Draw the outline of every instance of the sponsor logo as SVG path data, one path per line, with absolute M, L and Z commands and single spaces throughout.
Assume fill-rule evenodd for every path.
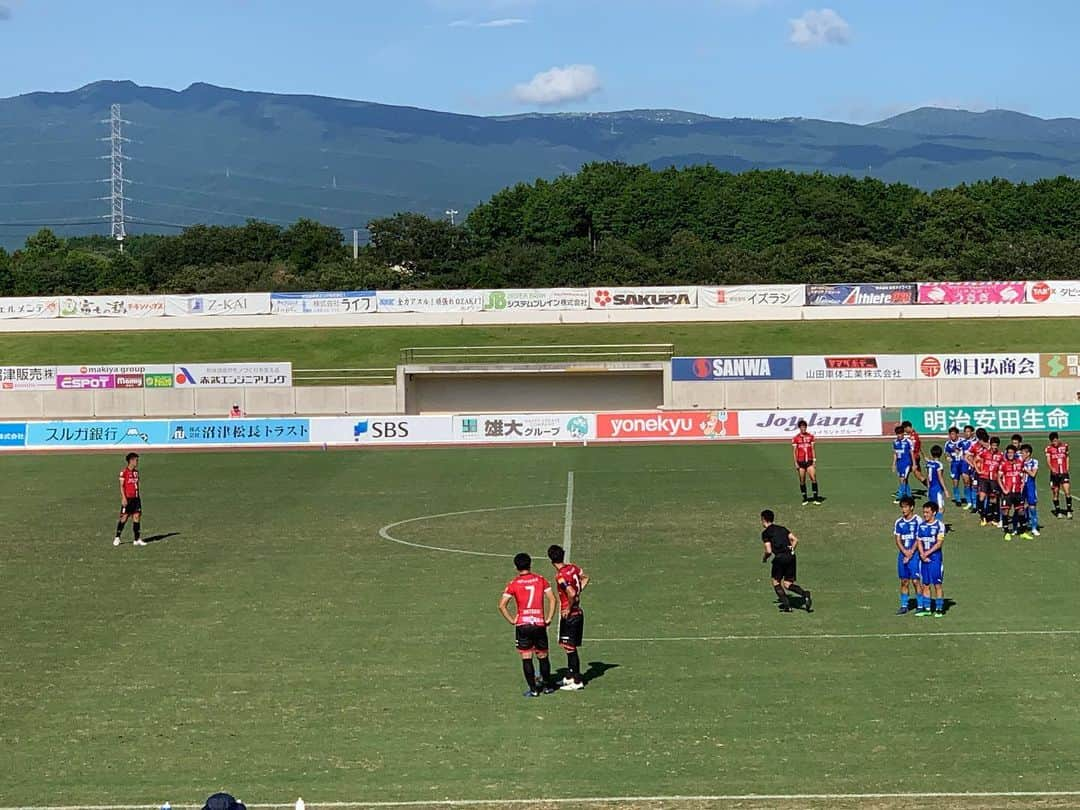
M 177 386 L 190 385 L 198 385 L 197 381 L 190 371 L 186 367 L 180 366 L 178 371 L 175 375 L 175 382 Z
M 92 390 L 111 389 L 116 387 L 116 376 L 111 374 L 89 375 L 71 375 L 63 374 L 57 376 L 57 388 L 63 390 Z
M 826 369 L 846 370 L 867 369 L 878 369 L 877 357 L 824 357 Z
M 115 377 L 115 387 L 128 389 L 141 388 L 145 387 L 145 379 L 143 374 L 117 374 Z
M 938 358 L 931 356 L 923 358 L 920 364 L 920 371 L 922 375 L 931 378 L 937 377 L 941 373 L 942 367 L 941 362 Z
M 373 420 L 367 419 L 358 421 L 354 426 L 353 431 L 354 441 L 358 442 L 368 439 L 401 439 L 409 437 L 409 426 L 406 420 Z
M 594 295 L 594 301 L 598 306 L 605 307 L 612 303 L 612 295 L 608 290 L 602 289 L 597 289 Z
M 853 306 L 876 305 L 911 305 L 917 302 L 917 284 L 886 284 L 866 283 L 862 284 L 807 285 L 807 304 L 814 306 L 831 305 Z
M 568 420 L 566 427 L 571 437 L 576 438 L 584 438 L 588 436 L 589 430 L 589 426 L 587 418 L 583 416 L 575 416 Z
M 26 423 L 0 423 L 0 446 L 12 447 L 25 445 L 26 441 Z
M 883 292 L 870 292 L 864 291 L 860 288 L 854 288 L 842 301 L 842 305 L 902 305 L 915 303 L 915 294 L 911 289 L 903 290 L 899 289 Z
M 813 412 L 808 415 L 783 414 L 779 412 L 772 412 L 755 422 L 754 426 L 761 429 L 777 428 L 786 432 L 795 433 L 798 428 L 798 422 L 805 418 L 808 424 L 808 429 L 812 432 L 816 429 L 845 427 L 862 428 L 865 413 L 861 411 L 855 413 L 842 415 L 832 415 L 828 413 Z
M 1031 297 L 1035 302 L 1042 303 L 1050 299 L 1054 291 L 1052 287 L 1045 282 L 1037 282 L 1031 286 Z
M 593 299 L 595 304 L 600 307 L 612 306 L 621 307 L 658 307 L 688 306 L 692 303 L 689 294 L 685 292 L 669 293 L 652 292 L 648 293 L 613 293 L 605 289 L 597 289 L 594 294 Z
M 173 374 L 149 373 L 144 375 L 144 387 L 149 388 L 173 388 Z
M 672 360 L 672 381 L 758 380 L 791 380 L 793 375 L 793 357 L 703 357 L 691 358 L 677 357 Z
M 659 440 L 704 438 L 709 439 L 738 436 L 738 414 L 733 411 L 700 411 L 696 412 L 597 414 L 597 437 L 603 439 L 655 439 Z

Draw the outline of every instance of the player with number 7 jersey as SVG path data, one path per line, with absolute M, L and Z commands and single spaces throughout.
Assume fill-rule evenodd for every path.
M 514 564 L 519 574 L 505 586 L 498 607 L 499 612 L 507 622 L 515 626 L 516 646 L 522 660 L 523 670 L 528 687 L 524 697 L 538 697 L 541 693 L 548 694 L 556 691 L 550 683 L 550 662 L 548 658 L 548 644 L 547 627 L 554 615 L 556 603 L 551 587 L 545 578 L 531 571 L 531 556 L 523 552 L 514 556 Z M 539 663 L 541 678 L 537 679 L 533 662 L 534 654 Z M 511 600 L 515 602 L 515 615 L 510 614 L 508 607 Z

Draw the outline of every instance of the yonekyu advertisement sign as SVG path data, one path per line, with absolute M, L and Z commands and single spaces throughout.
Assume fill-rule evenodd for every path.
M 1080 405 L 1042 405 L 1014 406 L 985 406 L 913 407 L 901 409 L 901 419 L 911 421 L 916 431 L 933 435 L 945 435 L 951 427 L 962 428 L 967 425 L 984 428 L 990 432 L 1070 432 L 1080 430 Z
M 691 381 L 793 380 L 793 357 L 779 356 L 729 357 L 677 357 L 672 359 L 672 380 L 676 382 Z

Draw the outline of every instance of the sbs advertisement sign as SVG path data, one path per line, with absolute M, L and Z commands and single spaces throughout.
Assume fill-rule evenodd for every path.
M 453 442 L 453 429 L 451 416 L 415 416 L 382 415 L 376 416 L 316 418 L 311 420 L 311 443 L 335 445 L 422 444 L 444 444 Z
M 916 355 L 917 372 L 919 379 L 973 379 L 978 378 L 1001 379 L 1025 379 L 1038 378 L 1040 374 L 1040 356 L 1036 353 L 1001 353 L 999 354 L 956 354 Z
M 794 379 L 799 380 L 914 380 L 916 376 L 916 359 L 914 355 L 844 355 L 842 356 L 797 356 L 793 358 Z
M 648 411 L 650 412 L 600 413 L 596 415 L 596 438 L 602 441 L 665 441 L 710 440 L 736 437 L 740 435 L 740 415 L 734 411 Z
M 800 307 L 806 304 L 806 286 L 800 285 L 763 285 L 700 287 L 698 291 L 699 308 L 725 308 L 733 306 L 758 307 Z
M 229 294 L 175 295 L 165 295 L 165 315 L 172 317 L 196 317 L 238 315 L 265 315 L 271 313 L 271 293 L 230 293 Z
M 1024 303 L 1026 298 L 1025 282 L 943 282 L 941 283 L 919 283 L 918 288 L 918 300 L 920 304 L 1017 304 Z
M 695 308 L 697 304 L 697 287 L 600 287 L 589 289 L 589 308 L 596 310 L 631 309 L 656 309 Z
M 882 421 L 880 408 L 857 408 L 852 409 L 812 410 L 748 410 L 739 412 L 740 436 L 754 438 L 788 438 L 796 433 L 798 420 L 806 419 L 809 431 L 819 438 L 878 437 L 882 435 Z
M 672 359 L 672 380 L 677 382 L 684 381 L 737 381 L 760 380 L 791 380 L 793 376 L 793 357 L 765 356 L 763 357 L 677 357 Z

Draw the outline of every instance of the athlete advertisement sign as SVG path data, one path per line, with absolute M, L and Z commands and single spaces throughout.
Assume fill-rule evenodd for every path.
M 686 381 L 736 381 L 759 380 L 791 380 L 793 376 L 793 357 L 760 356 L 758 357 L 677 357 L 672 359 L 672 380 L 677 382 Z
M 942 283 L 919 283 L 918 288 L 918 303 L 923 304 L 1017 304 L 1024 303 L 1026 299 L 1025 282 L 944 282 Z
M 793 379 L 800 380 L 912 380 L 916 378 L 916 359 L 914 355 L 845 355 L 843 356 L 797 356 L 793 358 Z
M 739 437 L 762 438 L 781 438 L 793 436 L 798 430 L 798 421 L 806 419 L 809 431 L 819 438 L 876 437 L 883 435 L 881 412 L 878 408 L 859 408 L 853 409 L 814 410 L 748 410 L 739 412 Z
M 725 308 L 733 306 L 762 307 L 800 307 L 806 304 L 806 285 L 763 285 L 700 287 L 698 293 L 699 308 Z
M 979 378 L 1002 379 L 1025 379 L 1038 378 L 1040 374 L 1040 356 L 1036 353 L 1010 353 L 1006 354 L 956 354 L 916 355 L 918 379 L 975 379 Z
M 806 286 L 806 304 L 810 306 L 855 306 L 882 305 L 897 306 L 917 304 L 917 285 L 913 283 L 862 283 L 860 284 L 812 284 Z
M 600 413 L 596 415 L 596 438 L 602 441 L 660 441 L 707 440 L 738 437 L 740 423 L 739 414 L 734 411 L 651 411 L 624 413 Z
M 648 309 L 695 308 L 697 304 L 697 287 L 603 287 L 589 289 L 589 308 L 596 310 L 627 309 Z

